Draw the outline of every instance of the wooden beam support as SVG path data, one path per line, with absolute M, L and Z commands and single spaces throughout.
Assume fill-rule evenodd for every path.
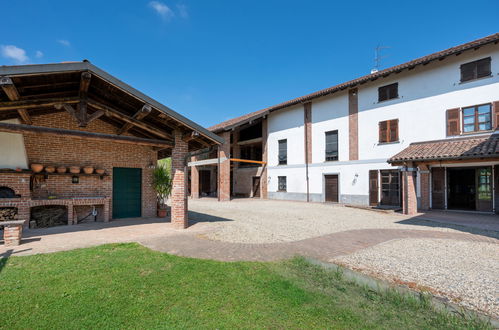
M 149 104 L 145 104 L 140 110 L 136 112 L 132 118 L 136 120 L 141 120 L 149 114 L 151 113 L 152 109 L 152 108 Z M 133 125 L 133 124 L 126 122 L 120 130 L 119 128 L 118 135 L 120 135 L 126 133 Z
M 199 132 L 195 131 L 192 131 L 192 132 L 185 134 L 182 138 L 183 141 L 185 142 L 189 142 L 194 139 L 195 139 L 200 136 Z
M 173 148 L 173 144 L 169 141 L 154 139 L 147 139 L 135 137 L 123 136 L 74 130 L 46 127 L 26 125 L 20 124 L 0 123 L 0 132 L 21 133 L 31 134 L 52 135 L 89 140 L 121 143 L 161 147 L 164 148 Z
M 18 91 L 11 78 L 9 77 L 0 77 L 0 85 L 3 90 L 6 94 L 10 101 L 17 101 L 20 99 L 20 95 Z M 30 125 L 32 124 L 32 121 L 30 117 L 28 112 L 24 109 L 18 109 L 18 112 L 24 123 Z
M 230 161 L 235 162 L 237 162 L 252 163 L 265 165 L 267 163 L 263 161 L 250 160 L 242 159 L 233 158 L 230 158 Z
M 4 102 L 0 102 L 0 112 L 3 111 L 22 109 L 29 109 L 34 108 L 55 106 L 57 104 L 66 104 L 64 103 L 72 104 L 80 102 L 78 97 L 65 97 L 63 98 L 53 98 L 33 100 L 8 101 Z
M 89 123 L 87 118 L 88 114 L 87 110 L 88 96 L 88 91 L 91 79 L 92 76 L 90 72 L 82 72 L 80 82 L 79 95 L 80 101 L 78 105 L 78 109 L 79 127 L 85 127 Z
M 98 110 L 91 115 L 87 117 L 87 124 L 88 124 L 106 114 L 105 113 L 105 112 L 101 110 Z
M 170 134 L 159 129 L 153 127 L 143 122 L 141 122 L 128 116 L 123 114 L 117 110 L 103 104 L 90 99 L 88 102 L 91 107 L 104 111 L 106 116 L 113 117 L 117 118 L 127 123 L 129 123 L 142 129 L 149 132 L 168 140 L 173 140 L 173 136 Z

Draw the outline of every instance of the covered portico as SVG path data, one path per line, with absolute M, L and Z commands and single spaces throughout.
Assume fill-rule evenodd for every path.
M 105 219 L 113 216 L 116 212 L 116 169 L 131 168 L 136 169 L 139 194 L 138 207 L 139 217 L 149 217 L 156 212 L 156 199 L 151 183 L 151 174 L 159 158 L 172 157 L 173 186 L 171 199 L 172 223 L 178 228 L 188 227 L 187 208 L 187 161 L 192 154 L 223 143 L 223 139 L 97 67 L 86 61 L 78 62 L 0 67 L 0 134 L 4 134 L 0 142 L 1 160 L 0 186 L 10 193 L 0 199 L 0 207 L 18 208 L 17 219 L 28 220 L 31 205 L 53 204 L 57 201 L 63 201 L 66 206 L 71 204 L 70 223 L 74 221 L 72 211 L 73 206 L 82 202 L 65 202 L 69 200 L 90 200 L 88 206 L 95 204 L 95 200 L 103 201 L 103 215 Z M 78 173 L 69 172 L 69 167 L 100 167 L 104 172 Z M 31 170 L 29 164 L 40 163 L 45 169 L 40 172 Z M 54 165 L 68 168 L 63 172 L 55 172 L 46 168 Z
M 464 137 L 414 143 L 387 161 L 393 165 L 401 167 L 402 175 L 402 199 L 403 213 L 411 215 L 416 214 L 418 209 L 423 211 L 431 209 L 438 210 L 448 210 L 469 211 L 499 214 L 499 134 L 486 134 Z

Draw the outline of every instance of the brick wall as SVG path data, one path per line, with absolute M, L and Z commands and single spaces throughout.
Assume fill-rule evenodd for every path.
M 417 206 L 416 185 L 416 181 L 415 172 L 412 170 L 407 170 L 402 172 L 402 203 L 403 213 L 409 215 L 413 215 L 417 214 Z
M 40 163 L 44 165 L 65 166 L 84 166 L 89 165 L 95 168 L 103 168 L 109 175 L 102 180 L 95 176 L 80 176 L 78 185 L 71 183 L 71 176 L 50 176 L 33 191 L 33 197 L 43 197 L 47 194 L 54 194 L 61 197 L 82 196 L 103 196 L 112 197 L 112 173 L 113 167 L 142 168 L 142 216 L 147 217 L 155 216 L 156 210 L 156 195 L 152 187 L 152 169 L 147 168 L 151 163 L 156 165 L 157 153 L 151 147 L 145 146 L 99 141 L 91 141 L 55 136 L 42 136 L 31 134 L 24 134 L 26 150 L 29 163 Z M 52 114 L 33 117 L 33 125 L 111 134 L 116 134 L 117 128 L 101 120 L 95 120 L 85 128 L 78 127 L 76 121 L 66 112 Z M 83 214 L 87 210 L 78 210 Z M 112 215 L 112 202 L 110 212 Z
M 175 146 L 172 152 L 172 172 L 173 178 L 171 198 L 171 220 L 173 225 L 177 228 L 182 229 L 188 227 L 187 204 L 186 185 L 186 170 L 185 157 L 188 151 L 188 144 L 182 140 L 182 132 L 178 131 L 174 131 Z
M 253 197 L 253 177 L 261 177 L 263 171 L 263 167 L 241 167 L 233 170 L 233 178 L 234 194 L 238 196 L 245 197 Z M 260 180 L 260 186 L 261 184 L 261 178 Z

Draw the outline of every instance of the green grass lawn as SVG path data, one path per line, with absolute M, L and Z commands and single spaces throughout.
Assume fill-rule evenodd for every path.
M 8 258 L 0 262 L 0 328 L 232 328 L 391 328 L 396 329 L 419 328 L 486 328 L 487 324 L 436 312 L 423 300 L 405 297 L 394 293 L 379 293 L 346 281 L 340 273 L 327 271 L 298 258 L 286 262 L 272 263 L 243 262 L 229 263 L 183 258 L 153 251 L 136 244 L 113 244 L 52 254 Z

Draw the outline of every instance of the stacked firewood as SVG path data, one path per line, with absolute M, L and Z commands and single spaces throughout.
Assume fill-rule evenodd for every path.
M 0 208 L 0 221 L 3 221 L 14 220 L 17 214 L 17 208 L 13 207 L 8 207 L 4 208 Z
M 30 226 L 32 226 L 32 222 L 38 228 L 42 228 L 60 225 L 67 225 L 68 221 L 66 208 L 62 206 L 41 206 L 32 208 L 31 213 L 31 217 Z

